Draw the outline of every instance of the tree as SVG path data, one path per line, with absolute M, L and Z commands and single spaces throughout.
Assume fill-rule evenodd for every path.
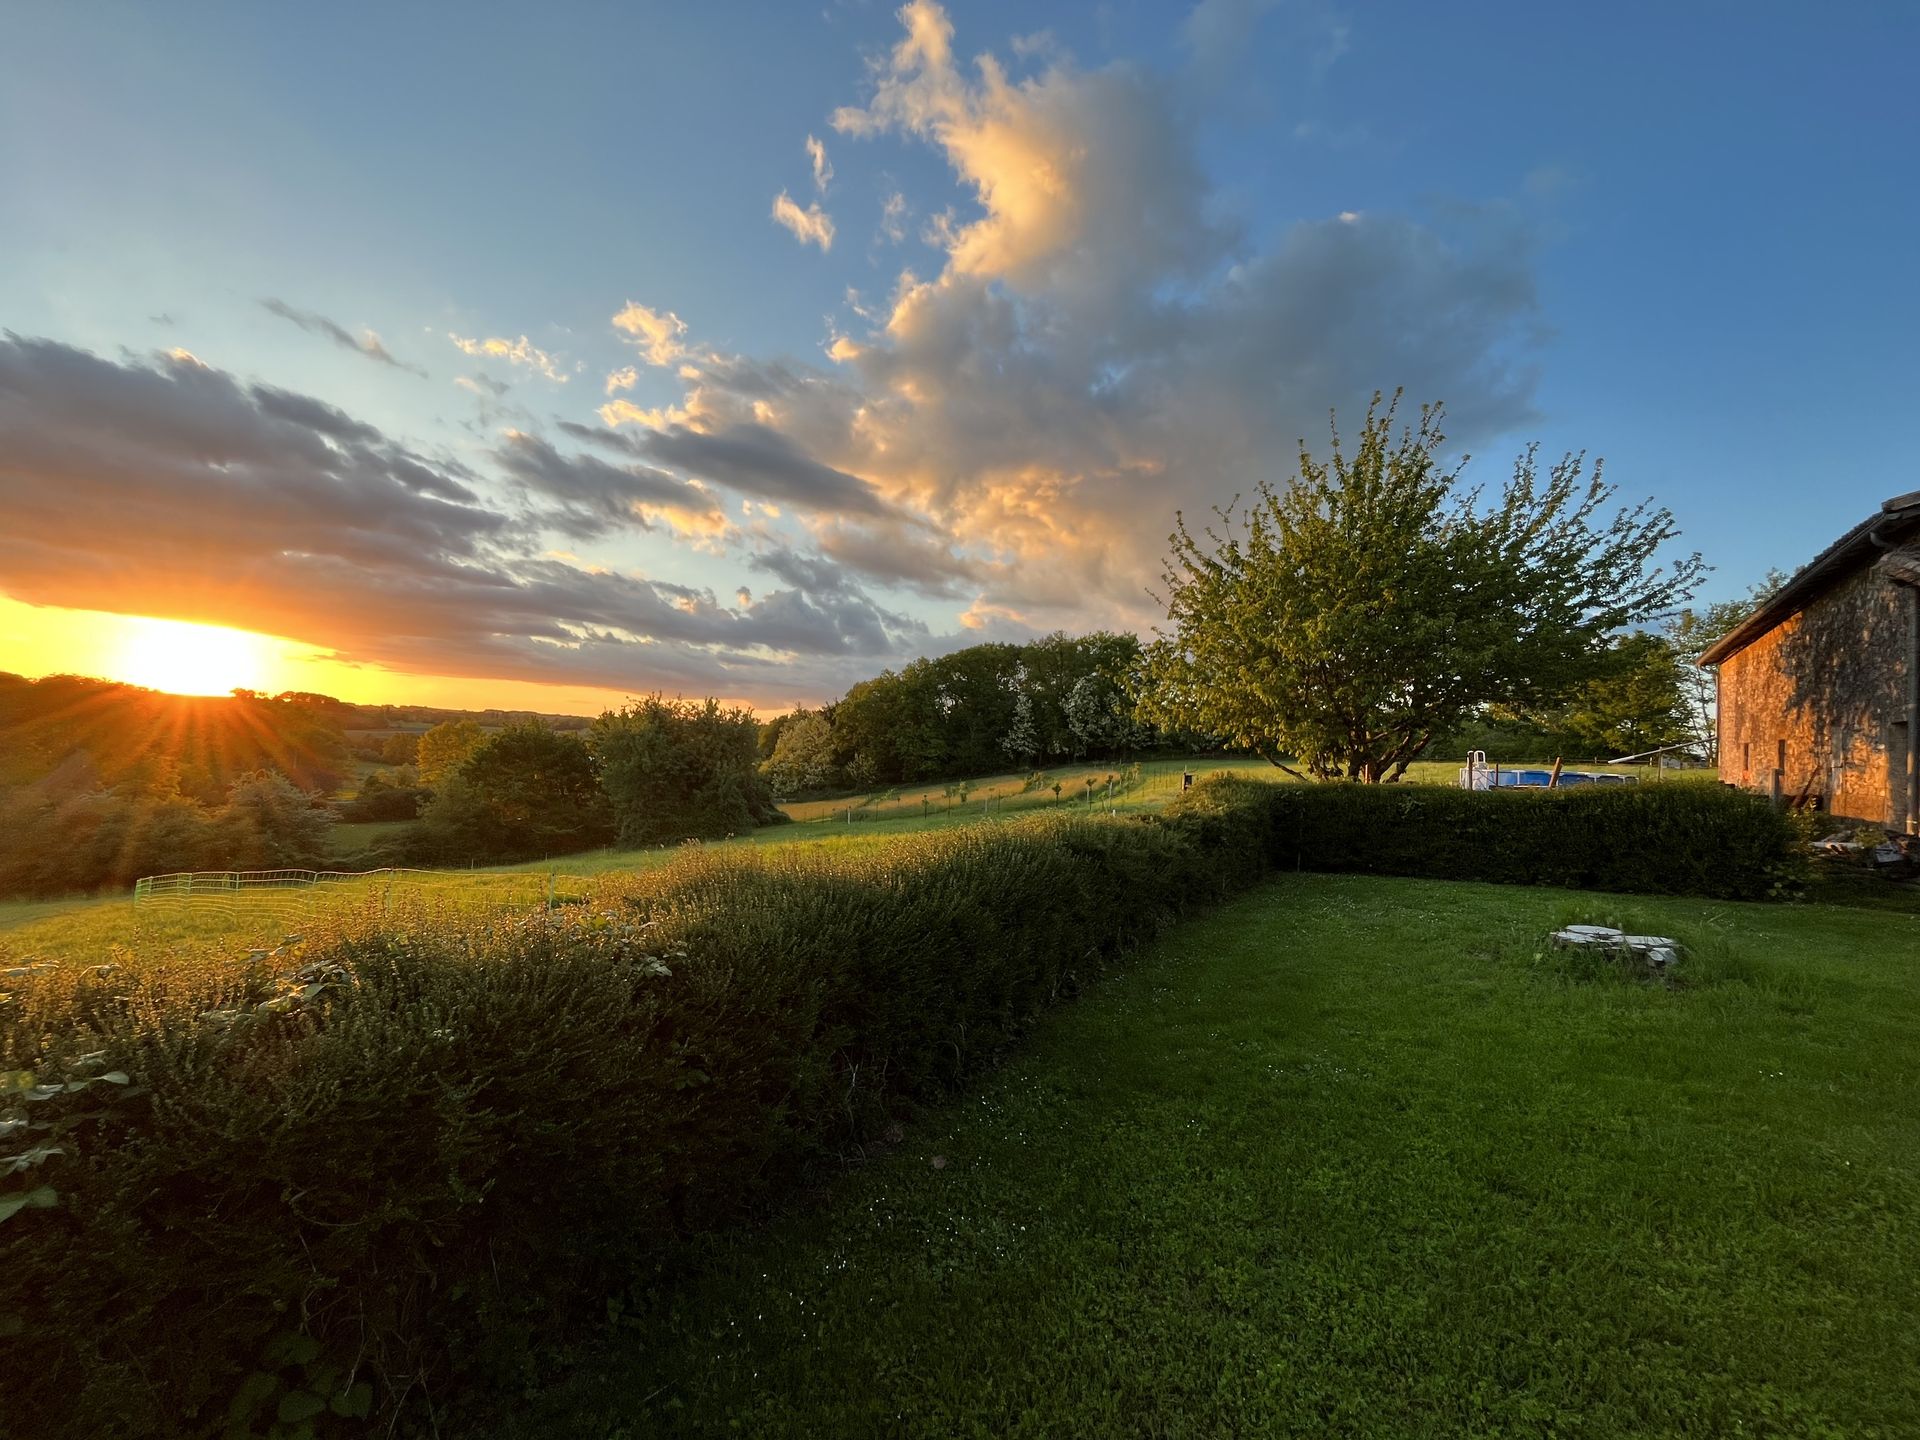
M 537 719 L 508 726 L 485 740 L 451 776 L 445 777 L 422 817 L 424 828 L 442 853 L 450 855 L 540 855 L 571 852 L 607 843 L 613 829 L 594 756 L 578 735 L 558 733 Z
M 1430 742 L 1485 704 L 1536 707 L 1603 671 L 1610 636 L 1658 616 L 1688 598 L 1704 567 L 1697 554 L 1655 567 L 1653 555 L 1677 535 L 1670 512 L 1647 502 L 1603 516 L 1615 490 L 1572 454 L 1541 475 L 1531 446 L 1491 504 L 1440 461 L 1442 410 L 1424 406 L 1417 425 L 1394 431 L 1397 397 L 1383 408 L 1377 395 L 1350 454 L 1335 433 L 1330 461 L 1317 460 L 1302 443 L 1297 479 L 1282 491 L 1263 482 L 1242 523 L 1221 510 L 1222 529 L 1196 538 L 1179 516 L 1165 575 L 1170 631 L 1151 646 L 1146 712 L 1164 727 L 1212 732 L 1283 767 L 1290 756 L 1318 778 L 1397 779 Z
M 422 736 L 415 734 L 401 732 L 388 736 L 381 744 L 381 759 L 389 766 L 415 765 L 419 758 Z
M 652 696 L 596 720 L 589 735 L 622 844 L 636 845 L 737 834 L 780 818 L 758 766 L 759 725 L 749 710 L 723 708 L 717 700 L 694 701 Z
M 1025 764 L 1038 754 L 1039 742 L 1033 719 L 1033 703 L 1030 695 L 1021 690 L 1015 697 L 1012 718 L 1007 730 L 1001 741 L 1001 748 L 1017 763 Z M 1025 679 L 1023 671 L 1016 676 L 1016 684 Z
M 800 711 L 784 718 L 771 754 L 760 766 L 760 771 L 776 795 L 786 797 L 829 788 L 833 785 L 837 772 L 834 762 L 832 726 L 820 712 Z
M 213 847 L 230 867 L 252 869 L 313 868 L 325 862 L 332 821 L 328 812 L 315 808 L 311 797 L 279 773 L 262 770 L 241 777 L 230 786 L 226 807 L 214 818 L 215 841 Z
M 1771 599 L 1789 579 L 1787 573 L 1774 568 L 1742 598 L 1714 603 L 1697 610 L 1691 607 L 1681 609 L 1669 619 L 1664 631 L 1677 656 L 1691 731 L 1709 763 L 1718 761 L 1717 671 L 1699 664 L 1699 656 L 1733 630 L 1746 616 Z
M 1063 708 L 1074 743 L 1073 753 L 1077 756 L 1098 752 L 1108 753 L 1130 747 L 1135 743 L 1137 727 L 1130 714 L 1131 705 L 1119 682 L 1108 675 L 1096 672 L 1081 676 L 1070 690 Z
M 1663 636 L 1648 632 L 1635 632 L 1616 639 L 1605 671 L 1575 688 L 1555 712 L 1539 717 L 1543 727 L 1565 735 L 1598 758 L 1643 753 L 1657 748 L 1685 743 L 1693 739 L 1679 660 L 1671 644 Z
M 477 722 L 470 719 L 443 722 L 432 727 L 419 738 L 416 766 L 422 785 L 436 788 L 451 774 L 458 771 L 486 740 L 486 735 Z

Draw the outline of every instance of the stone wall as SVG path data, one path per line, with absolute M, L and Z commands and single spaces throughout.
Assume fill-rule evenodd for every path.
M 1719 760 L 1722 779 L 1766 794 L 1776 789 L 1790 799 L 1806 792 L 1835 815 L 1897 829 L 1904 828 L 1906 815 L 1907 673 L 1912 662 L 1908 626 L 1916 591 L 1893 585 L 1864 569 L 1719 666 Z

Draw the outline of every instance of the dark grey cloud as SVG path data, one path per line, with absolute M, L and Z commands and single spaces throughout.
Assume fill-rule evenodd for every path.
M 546 441 L 521 431 L 510 432 L 493 454 L 504 473 L 520 483 L 537 502 L 548 502 L 538 512 L 539 520 L 575 539 L 588 539 L 632 528 L 653 529 L 645 513 L 646 507 L 676 509 L 689 515 L 719 517 L 719 507 L 710 495 L 674 476 L 642 465 L 616 466 L 589 454 L 563 455 Z
M 748 496 L 829 515 L 907 518 L 861 478 L 812 458 L 797 440 L 777 429 L 750 421 L 739 421 L 708 432 L 677 424 L 634 434 L 564 422 L 560 430 L 580 439 L 644 458 Z M 751 399 L 765 382 L 765 372 L 754 369 L 743 395 Z
M 358 337 L 334 321 L 318 313 L 301 310 L 278 298 L 265 298 L 259 302 L 263 308 L 308 332 L 328 339 L 337 345 L 389 366 L 428 378 L 428 373 L 424 368 L 401 361 L 390 353 L 378 335 L 369 330 Z
M 485 478 L 450 460 L 417 451 L 321 400 L 275 387 L 246 384 L 183 353 L 118 363 L 58 342 L 3 333 L 0 353 L 0 590 L 28 603 L 196 619 L 276 634 L 337 650 L 347 660 L 427 673 L 538 680 L 641 690 L 660 688 L 784 702 L 830 695 L 918 641 L 925 627 L 882 608 L 845 576 L 788 569 L 823 586 L 816 595 L 789 584 L 747 605 L 722 604 L 709 590 L 579 565 L 542 550 L 541 531 L 485 499 Z M 496 453 L 502 480 L 594 516 L 621 502 L 700 503 L 701 492 L 675 477 L 563 454 L 528 436 Z

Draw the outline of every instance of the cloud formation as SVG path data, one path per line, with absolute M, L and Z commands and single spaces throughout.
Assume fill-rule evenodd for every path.
M 820 194 L 825 194 L 835 174 L 834 169 L 827 155 L 823 142 L 810 133 L 806 138 L 805 149 L 811 164 L 815 188 Z
M 835 227 L 831 217 L 824 212 L 817 203 L 811 203 L 803 210 L 786 191 L 782 190 L 773 203 L 772 218 L 788 230 L 803 244 L 814 243 L 824 252 L 830 250 L 835 236 Z
M 541 547 L 541 526 L 585 537 L 683 514 L 717 516 L 712 499 L 674 475 L 562 453 L 532 435 L 509 434 L 492 459 L 538 511 L 532 518 L 491 497 L 492 482 L 450 459 L 426 454 L 313 397 L 240 380 L 187 355 L 117 363 L 65 344 L 7 334 L 0 341 L 0 566 L 7 593 L 31 603 L 196 619 L 278 634 L 337 650 L 344 659 L 430 674 L 482 675 L 646 690 L 654 686 L 776 701 L 828 694 L 927 636 L 925 625 L 877 604 L 844 573 L 830 576 L 818 594 L 778 588 L 750 603 L 724 604 L 708 589 L 568 562 Z
M 513 340 L 497 337 L 481 338 L 463 337 L 450 331 L 448 337 L 456 347 L 469 356 L 503 359 L 515 366 L 526 366 L 551 381 L 564 384 L 570 379 L 561 367 L 558 358 L 532 345 L 525 334 Z
M 1299 438 L 1324 436 L 1330 408 L 1350 421 L 1377 388 L 1448 402 L 1453 434 L 1467 443 L 1524 423 L 1531 417 L 1529 349 L 1538 326 L 1529 228 L 1513 207 L 1450 205 L 1431 218 L 1353 212 L 1305 219 L 1256 246 L 1221 206 L 1198 158 L 1196 106 L 1178 78 L 1122 62 L 1087 71 L 1053 47 L 1028 48 L 1041 68 L 1018 76 L 992 54 L 962 60 L 947 12 L 929 0 L 902 8 L 902 39 L 874 65 L 865 102 L 836 110 L 832 126 L 848 138 L 929 146 L 950 164 L 964 198 L 928 236 L 944 253 L 937 274 L 899 273 L 888 306 L 856 309 L 822 365 L 701 357 L 680 405 L 657 408 L 643 424 L 678 450 L 669 463 L 645 435 L 634 442 L 647 456 L 700 473 L 702 440 L 747 424 L 758 445 L 782 437 L 790 464 L 803 457 L 870 490 L 891 513 L 814 515 L 815 544 L 876 582 L 932 594 L 973 592 L 975 617 L 1016 614 L 1039 626 L 1150 622 L 1152 585 L 1175 509 L 1201 513 L 1264 478 L 1284 478 Z M 1214 6 L 1210 22 L 1230 34 L 1262 6 Z
M 259 302 L 263 308 L 308 332 L 327 338 L 337 345 L 383 364 L 415 374 L 423 378 L 430 378 L 424 368 L 403 362 L 392 355 L 375 331 L 366 329 L 357 337 L 324 315 L 298 309 L 277 298 L 266 298 Z M 171 317 L 153 317 L 167 323 L 171 323 Z
M 630 301 L 611 320 L 612 325 L 632 339 L 649 365 L 657 367 L 668 365 L 685 352 L 683 339 L 689 327 L 673 312 L 660 312 Z

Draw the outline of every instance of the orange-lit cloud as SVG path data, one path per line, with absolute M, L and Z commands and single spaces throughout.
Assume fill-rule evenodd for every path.
M 448 337 L 456 347 L 469 356 L 504 359 L 514 366 L 524 366 L 557 383 L 567 383 L 569 377 L 564 371 L 558 358 L 532 345 L 525 334 L 513 340 L 498 337 L 482 338 L 463 337 L 449 331 Z
M 833 221 L 815 202 L 802 209 L 783 189 L 775 198 L 771 213 L 774 220 L 788 230 L 801 242 L 815 244 L 824 252 L 830 250 L 836 233 Z

